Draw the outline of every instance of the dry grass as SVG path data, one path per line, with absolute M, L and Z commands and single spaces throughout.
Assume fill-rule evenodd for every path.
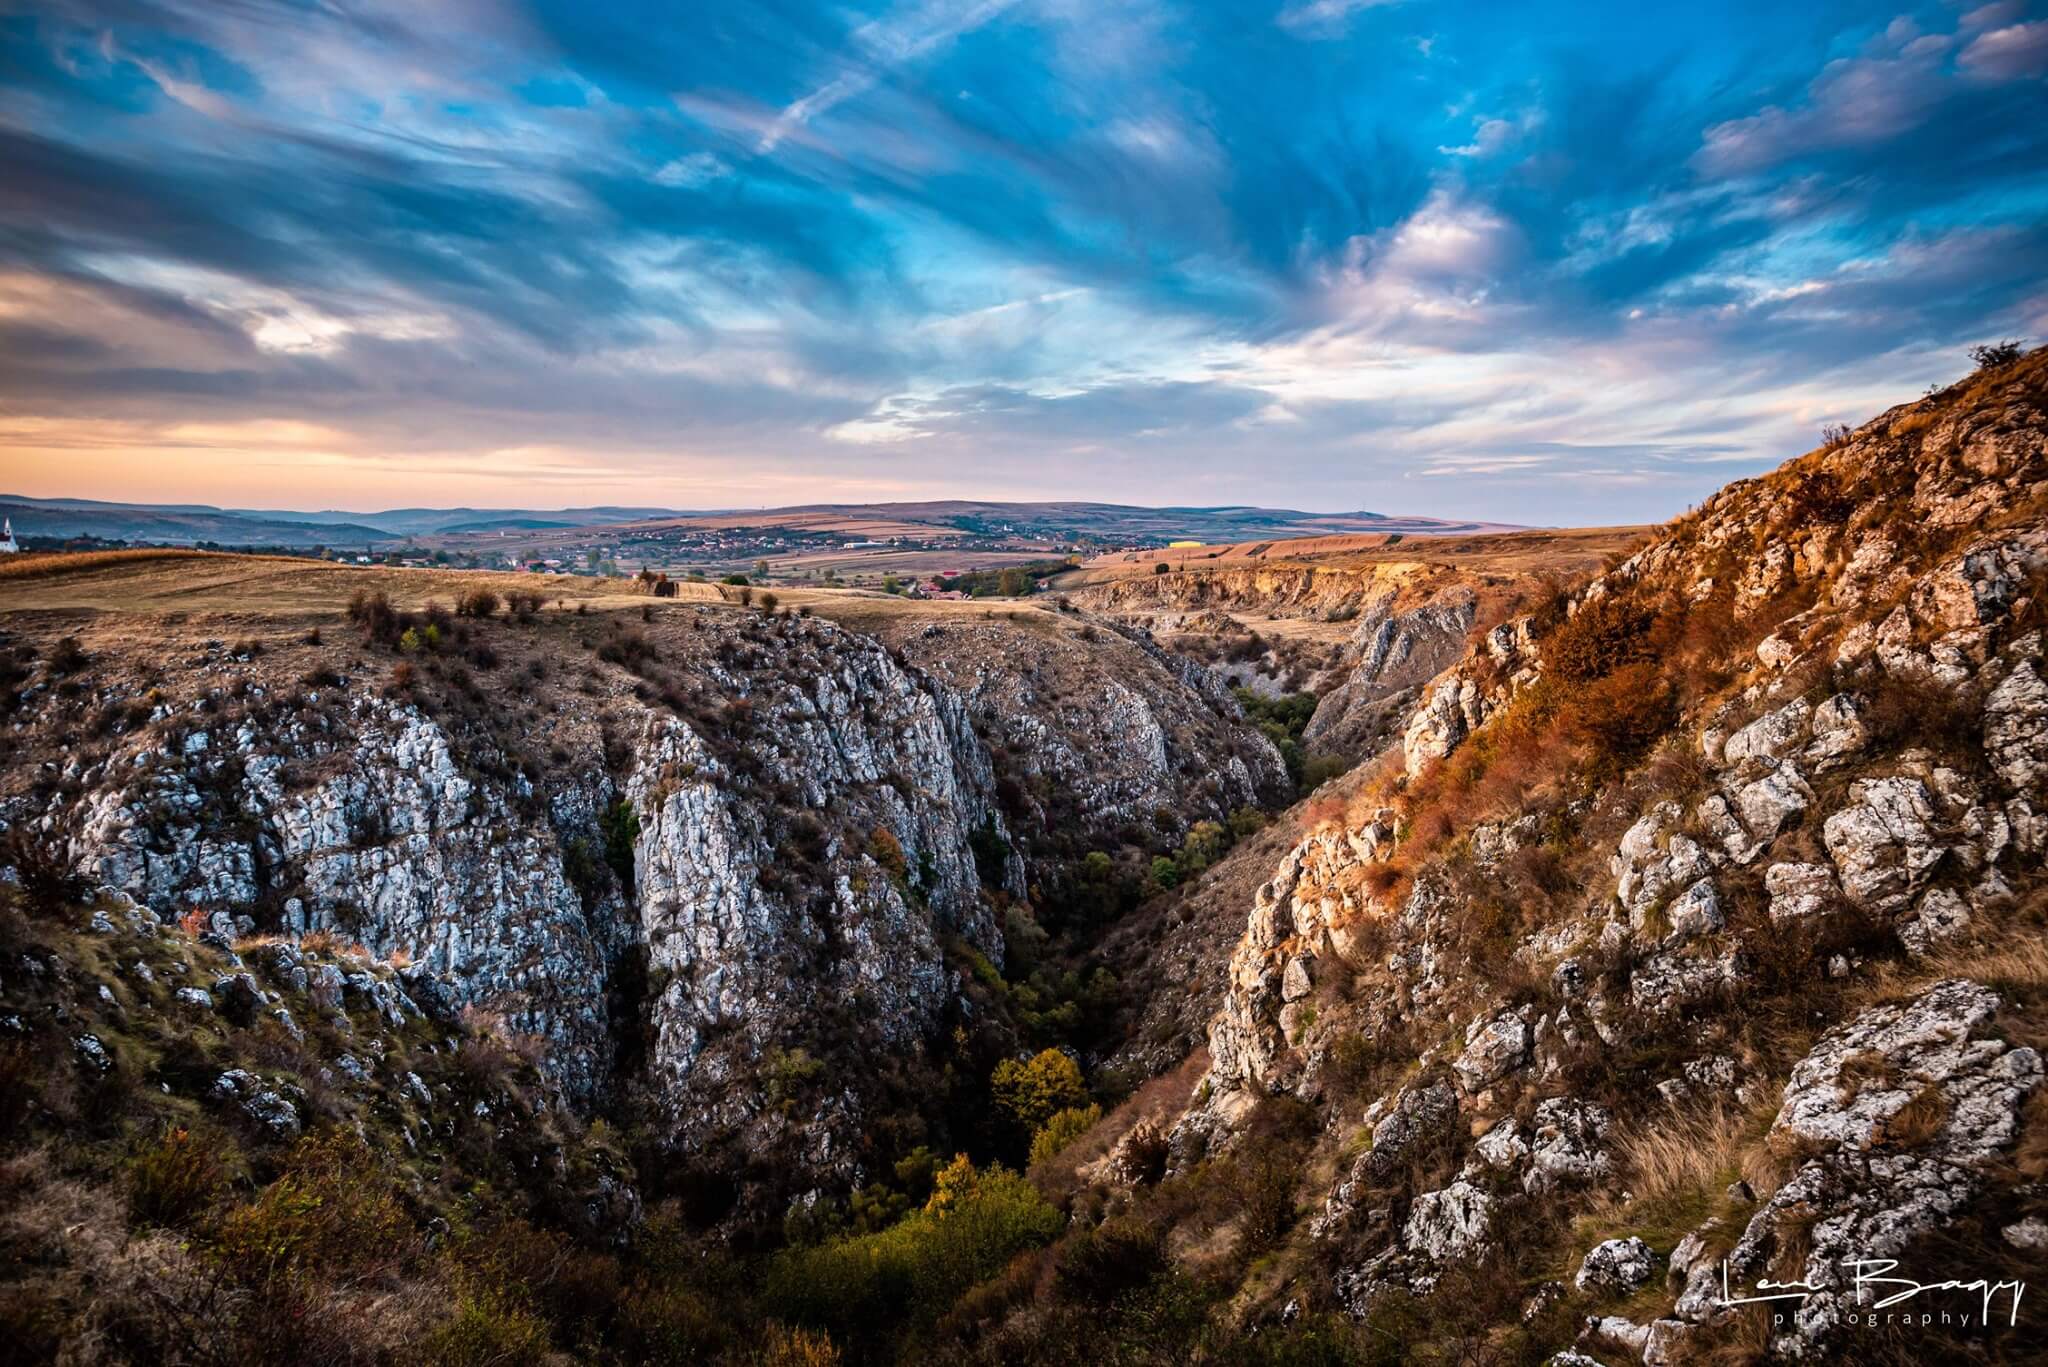
M 356 595 L 384 593 L 399 611 L 421 611 L 428 603 L 452 604 L 483 589 L 509 600 L 516 595 L 538 596 L 546 611 L 664 613 L 682 605 L 723 605 L 737 611 L 753 610 L 739 601 L 737 590 L 720 584 L 679 582 L 677 599 L 655 600 L 633 579 L 347 565 L 299 558 L 174 550 L 133 550 L 29 557 L 0 567 L 0 612 L 50 612 L 157 617 L 156 633 L 182 618 L 187 634 L 196 637 L 248 630 L 268 621 L 299 628 L 340 618 Z M 1080 622 L 1044 610 L 1039 602 L 997 599 L 934 603 L 861 590 L 775 587 L 781 608 L 806 611 L 854 629 L 872 631 L 895 625 L 1005 621 L 1029 631 L 1072 634 L 1084 629 Z
M 1676 1207 L 1706 1197 L 1716 1199 L 1724 1188 L 1741 1176 L 1745 1157 L 1776 1110 L 1775 1099 L 1759 1124 L 1758 1109 L 1745 1110 L 1720 1101 L 1689 1111 L 1650 1117 L 1622 1133 L 1612 1146 L 1623 1178 L 1594 1208 L 1593 1215 L 1620 1218 L 1626 1210 L 1648 1207 Z M 1624 1206 L 1619 1196 L 1622 1188 L 1633 1198 Z
M 172 548 L 138 548 L 89 552 L 26 555 L 0 564 L 0 582 L 17 582 L 82 571 L 163 561 L 272 559 L 292 563 L 293 557 L 253 556 Z

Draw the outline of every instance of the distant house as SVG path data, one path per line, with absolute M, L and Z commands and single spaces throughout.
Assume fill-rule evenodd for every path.
M 19 553 L 20 548 L 15 538 L 11 525 L 11 519 L 0 519 L 0 554 L 12 554 Z

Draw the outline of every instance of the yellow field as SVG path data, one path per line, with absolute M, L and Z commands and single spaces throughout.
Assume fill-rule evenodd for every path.
M 712 583 L 677 583 L 677 599 L 654 599 L 636 580 L 469 571 L 354 566 L 287 557 L 176 550 L 134 550 L 26 557 L 0 566 L 0 616 L 21 613 L 176 616 L 198 623 L 210 618 L 315 622 L 340 616 L 356 593 L 383 591 L 400 607 L 415 610 L 434 600 L 452 606 L 462 594 L 483 587 L 504 595 L 538 593 L 549 610 L 622 611 L 674 603 L 724 603 L 740 610 L 741 589 Z M 1037 603 L 998 599 L 945 602 L 911 600 L 864 590 L 777 587 L 753 590 L 754 604 L 771 592 L 781 606 L 801 607 L 860 630 L 907 618 L 953 621 L 1011 616 L 1021 620 L 1056 620 Z
M 1120 552 L 1091 559 L 1078 568 L 1057 577 L 1056 588 L 1076 588 L 1154 572 L 1155 565 L 1165 563 L 1171 570 L 1192 572 L 1306 565 L 1336 568 L 1395 563 L 1412 563 L 1512 575 L 1548 572 L 1569 575 L 1597 570 L 1606 557 L 1638 543 L 1654 529 L 1646 526 L 1616 526 L 1442 536 L 1405 535 L 1397 539 L 1381 533 L 1339 535 L 1138 552 Z

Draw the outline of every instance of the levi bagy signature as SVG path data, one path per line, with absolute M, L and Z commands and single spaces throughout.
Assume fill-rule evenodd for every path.
M 1912 1277 L 1892 1275 L 1899 1265 L 1896 1259 L 1850 1259 L 1842 1265 L 1851 1272 L 1854 1304 L 1871 1312 L 1888 1311 L 1930 1295 L 1950 1296 L 1966 1294 L 1980 1297 L 1974 1323 L 1987 1326 L 2001 1309 L 2008 1326 L 2016 1326 L 2021 1301 L 2028 1285 L 2023 1281 L 1980 1277 L 1943 1279 L 1924 1283 Z M 1816 1293 L 1841 1289 L 1827 1283 L 1759 1278 L 1751 1288 L 1753 1295 L 1733 1296 L 1726 1262 L 1722 1262 L 1719 1305 L 1730 1308 L 1756 1304 L 1795 1302 L 1801 1307 Z M 1969 1326 L 1973 1317 L 1966 1311 L 1954 1320 L 1945 1308 L 1941 1313 L 1941 1322 Z M 1923 1305 L 1920 1313 L 1931 1317 L 1935 1312 Z

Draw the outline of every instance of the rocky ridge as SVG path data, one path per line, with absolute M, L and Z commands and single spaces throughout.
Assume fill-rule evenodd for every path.
M 2040 675 L 2048 565 L 2048 355 L 2037 355 L 1876 419 L 1845 442 L 1728 489 L 1555 607 L 1493 629 L 1470 656 L 1427 686 L 1380 785 L 1302 837 L 1256 894 L 1209 1037 L 1209 1071 L 1172 1138 L 1182 1168 L 1232 1144 L 1268 1096 L 1290 1095 L 1317 1107 L 1331 1142 L 1355 1132 L 1366 1149 L 1320 1197 L 1307 1242 L 1335 1273 L 1307 1290 L 1369 1318 L 1388 1295 L 1428 1296 L 1447 1270 L 1514 1257 L 1503 1232 L 1603 1202 L 1627 1207 L 1622 1141 L 1711 1103 L 1761 1108 L 1783 1088 L 1768 1135 L 1802 1160 L 1690 1238 L 1680 1295 L 1649 1322 L 1596 1315 L 1585 1346 L 1671 1363 L 1726 1327 L 1701 1249 L 1726 1248 L 1734 1276 L 1772 1275 L 1792 1221 L 1811 1231 L 1804 1266 L 1820 1286 L 1777 1348 L 1791 1357 L 1835 1352 L 1843 1304 L 1832 1266 L 1857 1247 L 1888 1257 L 1952 1220 L 2011 1148 L 2042 1069 L 1992 986 L 1959 978 L 1911 990 L 1921 962 L 1994 962 L 2004 938 L 2041 933 L 2014 909 L 2037 904 L 2048 764 L 2048 699 Z M 1544 713 L 1592 643 L 1626 653 L 1627 632 L 1656 630 L 1660 611 L 1701 659 L 1732 650 L 1725 688 L 1687 697 L 1623 783 L 1555 785 L 1520 810 L 1480 818 L 1416 857 L 1411 817 L 1474 738 Z M 1791 1060 L 1757 1034 L 1751 1003 L 1785 991 L 1843 1011 L 1878 998 Z M 1546 913 L 1474 959 L 1476 924 L 1518 920 L 1493 899 L 1571 858 L 1605 872 L 1605 885 L 1543 892 Z M 1674 1258 L 1673 1244 L 1591 1249 L 1570 1301 L 1598 1308 L 1634 1291 L 1643 1257 Z M 1845 1059 L 1882 1059 L 1885 1087 L 1843 1081 Z M 1407 1056 L 1406 1080 L 1376 1091 L 1380 1055 Z M 1658 682 L 1653 664 L 1629 664 L 1635 692 Z M 1624 1060 L 1658 1058 L 1647 1077 Z

